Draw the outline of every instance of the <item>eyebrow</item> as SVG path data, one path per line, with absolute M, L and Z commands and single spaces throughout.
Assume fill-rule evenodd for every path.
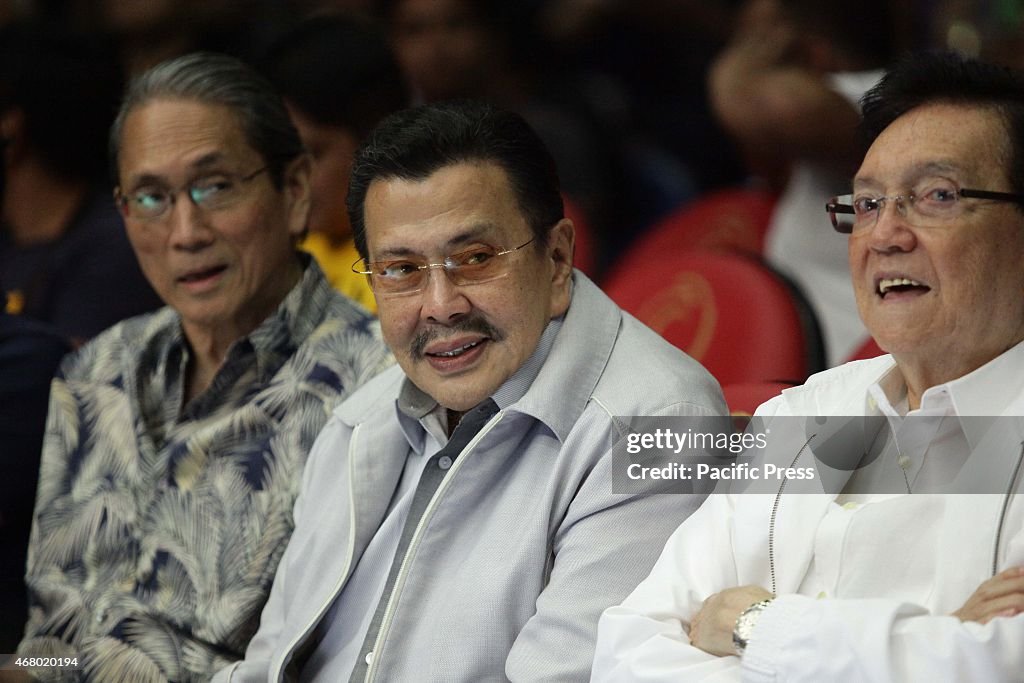
M 195 171 L 204 171 L 220 163 L 224 160 L 225 156 L 221 150 L 216 150 L 203 155 L 188 165 L 190 174 L 194 174 Z M 143 173 L 135 178 L 129 186 L 133 188 L 137 188 L 148 185 L 169 185 L 166 177 L 151 173 Z
M 919 179 L 923 176 L 956 174 L 964 172 L 964 168 L 950 159 L 949 161 L 931 161 L 918 164 L 902 171 L 900 182 L 904 182 L 908 179 Z M 858 176 L 853 179 L 853 186 L 864 185 L 880 186 L 885 184 L 870 176 Z
M 493 232 L 497 229 L 496 224 L 489 222 L 478 222 L 447 240 L 442 250 L 445 256 L 449 255 L 462 246 L 475 242 L 486 241 L 481 239 L 483 235 Z M 404 247 L 394 247 L 380 251 L 374 260 L 382 260 L 388 258 L 407 258 L 413 256 L 422 256 L 422 252 Z

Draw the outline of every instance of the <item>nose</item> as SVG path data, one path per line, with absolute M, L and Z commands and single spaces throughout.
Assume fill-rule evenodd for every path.
M 897 251 L 911 251 L 916 243 L 916 234 L 907 219 L 909 206 L 909 200 L 901 195 L 895 195 L 886 199 L 879 209 L 875 223 L 867 232 L 867 237 L 871 250 L 882 253 Z M 892 204 L 892 211 L 888 209 Z
M 426 273 L 427 281 L 424 286 L 421 316 L 429 321 L 441 324 L 450 324 L 471 310 L 471 305 L 461 288 L 453 283 L 444 267 L 435 266 L 428 269 Z
M 179 196 L 169 208 L 165 219 L 168 223 L 169 239 L 172 247 L 184 251 L 199 251 L 213 242 L 213 234 L 207 223 L 203 211 L 187 198 Z
M 882 203 L 877 220 L 881 219 L 882 214 L 884 214 L 887 207 L 891 204 L 895 213 L 904 218 L 908 216 L 908 210 L 913 206 L 913 197 L 901 195 L 892 195 L 881 199 Z

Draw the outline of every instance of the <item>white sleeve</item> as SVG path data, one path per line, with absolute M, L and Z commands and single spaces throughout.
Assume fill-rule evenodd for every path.
M 984 625 L 930 612 L 923 607 L 890 599 L 818 599 L 792 594 L 781 595 L 762 612 L 742 661 L 737 656 L 715 657 L 689 645 L 689 622 L 709 595 L 751 581 L 739 579 L 733 538 L 734 510 L 739 497 L 715 494 L 673 534 L 649 577 L 619 606 L 607 609 L 601 617 L 592 681 L 622 682 L 761 681 L 902 683 L 906 681 L 944 682 L 975 681 L 1024 681 L 1024 615 L 997 618 Z M 1024 546 L 1024 528 L 1007 547 Z M 779 404 L 774 400 L 764 407 L 767 414 Z M 1008 567 L 1019 563 L 1019 558 L 1008 558 Z
M 738 584 L 729 528 L 734 498 L 714 494 L 671 538 L 649 577 L 619 606 L 606 610 L 600 620 L 592 682 L 758 681 L 902 683 L 906 681 L 950 682 L 967 681 L 1021 681 L 1024 670 L 1024 614 L 994 619 L 986 625 L 928 613 L 923 607 L 886 599 L 816 599 L 799 595 L 782 595 L 763 611 L 743 658 L 711 656 L 689 644 L 689 621 L 709 595 Z
M 712 494 L 695 514 L 680 526 L 671 537 L 651 573 L 621 605 L 607 609 L 600 618 L 592 681 L 614 683 L 625 681 L 662 682 L 697 681 L 738 681 L 740 673 L 738 657 L 715 657 L 690 645 L 688 634 L 689 622 L 707 596 L 737 584 L 737 576 L 731 545 L 730 525 L 732 497 L 722 494 Z
M 1019 681 L 1024 673 L 1024 615 L 995 619 L 985 625 L 961 621 L 956 617 L 930 614 L 920 606 L 880 599 L 838 599 L 820 600 L 798 595 L 786 595 L 779 598 L 763 611 L 742 661 L 743 681 L 870 681 L 879 683 L 913 681 L 984 681 L 988 682 Z

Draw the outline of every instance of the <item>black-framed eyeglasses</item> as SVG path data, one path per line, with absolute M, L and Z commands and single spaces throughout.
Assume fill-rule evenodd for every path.
M 124 194 L 118 187 L 115 192 L 117 203 L 125 217 L 145 221 L 152 221 L 160 219 L 168 213 L 178 194 L 183 192 L 195 206 L 205 211 L 216 211 L 232 208 L 243 196 L 244 185 L 269 169 L 266 165 L 245 175 L 223 172 L 212 173 L 190 181 L 186 185 L 173 189 L 157 185 L 144 185 Z
M 1010 202 L 1024 205 L 1024 194 L 959 188 L 946 184 L 928 185 L 920 191 L 901 195 L 879 196 L 863 193 L 842 195 L 831 199 L 825 207 L 835 230 L 846 235 L 874 227 L 887 202 L 892 201 L 900 212 L 909 219 L 913 216 L 920 225 L 941 223 L 958 218 L 963 212 L 963 199 L 975 199 Z
M 498 246 L 484 244 L 447 256 L 440 263 L 430 263 L 420 258 L 408 258 L 369 262 L 364 259 L 357 260 L 352 266 L 353 272 L 367 276 L 375 293 L 386 296 L 409 295 L 420 291 L 426 286 L 430 269 L 442 269 L 454 285 L 461 286 L 485 283 L 507 276 L 511 269 L 511 264 L 508 258 L 501 258 L 520 250 L 535 241 L 535 236 L 521 245 L 508 249 Z

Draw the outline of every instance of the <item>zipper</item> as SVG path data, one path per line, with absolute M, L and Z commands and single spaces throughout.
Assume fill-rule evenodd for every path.
M 460 453 L 452 467 L 439 486 L 420 519 L 402 561 L 401 567 L 388 601 L 378 634 L 375 640 L 373 650 L 374 655 L 368 666 L 365 682 L 370 683 L 373 679 L 379 659 L 377 655 L 381 648 L 393 617 L 397 596 L 400 594 L 408 573 L 409 559 L 416 550 L 424 528 L 438 505 L 440 500 L 459 470 L 477 445 L 501 420 L 505 411 L 499 411 L 474 437 Z

